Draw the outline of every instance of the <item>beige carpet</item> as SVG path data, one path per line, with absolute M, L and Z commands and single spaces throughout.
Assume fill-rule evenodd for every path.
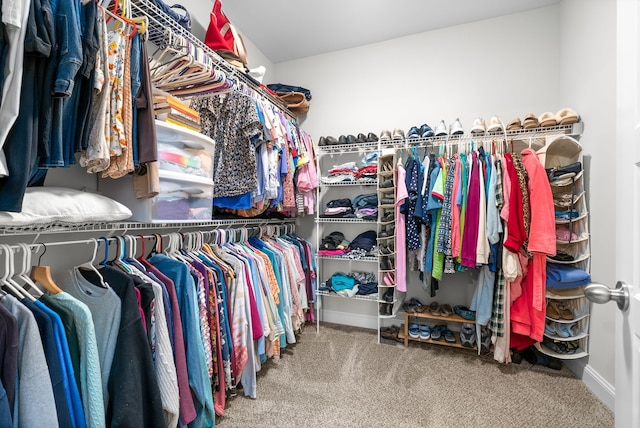
M 494 362 L 491 356 L 478 357 L 473 351 L 412 342 L 408 348 L 388 340 L 378 346 L 374 331 L 322 323 L 319 335 L 313 326 L 308 325 L 299 337 L 298 343 L 285 351 L 280 359 L 267 362 L 258 375 L 258 398 L 254 400 L 244 397 L 242 391 L 228 402 L 225 416 L 217 418 L 216 425 L 223 428 L 242 427 L 490 427 L 613 427 L 613 414 L 567 368 L 557 371 L 527 363 L 503 365 Z

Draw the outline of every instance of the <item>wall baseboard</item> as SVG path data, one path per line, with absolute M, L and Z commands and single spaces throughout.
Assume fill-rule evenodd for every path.
M 325 322 L 371 329 L 377 330 L 378 326 L 378 320 L 377 316 L 368 315 L 364 314 L 352 313 L 324 309 L 320 311 L 321 314 L 320 321 Z
M 594 369 L 590 365 L 586 364 L 580 360 L 569 360 L 564 361 L 565 365 L 580 378 L 585 385 L 613 412 L 615 412 L 615 387 L 606 380 Z

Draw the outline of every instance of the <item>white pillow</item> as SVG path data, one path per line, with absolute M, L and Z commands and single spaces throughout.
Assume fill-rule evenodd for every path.
M 25 192 L 22 209 L 20 213 L 0 211 L 0 226 L 7 227 L 18 227 L 52 225 L 72 225 L 111 222 L 127 219 L 132 215 L 130 209 L 118 202 L 102 195 L 67 188 L 55 187 L 29 187 Z

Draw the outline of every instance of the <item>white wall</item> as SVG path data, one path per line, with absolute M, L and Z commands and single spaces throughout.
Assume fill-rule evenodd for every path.
M 467 131 L 477 115 L 489 120 L 495 113 L 507 122 L 517 116 L 559 109 L 559 47 L 557 42 L 559 34 L 557 6 L 554 6 L 396 39 L 352 49 L 334 52 L 294 61 L 276 64 L 277 76 L 280 81 L 309 88 L 313 96 L 309 113 L 303 123 L 304 129 L 317 139 L 322 135 L 335 135 L 372 131 L 378 135 L 381 129 L 398 127 L 408 131 L 409 127 L 426 122 L 433 127 L 442 119 L 449 123 L 459 117 Z
M 593 281 L 613 286 L 616 281 L 614 266 L 616 258 L 615 235 L 611 221 L 611 212 L 615 207 L 617 193 L 613 162 L 615 158 L 616 64 L 616 2 L 597 0 L 564 0 L 560 5 L 560 98 L 563 103 L 574 108 L 582 117 L 586 126 L 581 141 L 586 159 L 588 175 L 592 262 L 591 271 Z M 614 356 L 615 332 L 615 312 L 618 308 L 613 304 L 593 305 L 590 327 L 590 354 L 587 365 L 611 385 L 615 384 Z M 593 30 L 597 22 L 597 31 Z
M 475 117 L 480 116 L 488 121 L 495 113 L 506 122 L 529 113 L 540 114 L 545 111 L 556 111 L 563 107 L 560 97 L 559 66 L 559 6 L 553 6 L 439 30 L 275 65 L 280 82 L 307 87 L 313 96 L 309 113 L 302 123 L 303 128 L 317 141 L 320 136 L 374 132 L 379 135 L 381 129 L 398 127 L 407 132 L 411 126 L 426 122 L 433 127 L 443 118 L 447 124 L 459 117 L 468 132 Z M 325 299 L 325 320 L 347 323 L 377 328 L 376 304 Z M 445 276 L 435 299 L 441 303 L 469 305 L 474 289 L 475 273 L 460 273 Z M 432 300 L 420 283 L 416 272 L 409 272 L 408 296 L 418 296 L 424 303 Z M 330 224 L 322 228 L 321 236 L 338 229 Z M 312 224 L 307 218 L 302 229 L 312 231 Z M 363 266 L 352 265 L 342 269 L 356 269 Z M 329 163 L 343 159 L 329 159 Z M 337 269 L 333 264 L 327 270 Z M 373 271 L 377 267 L 365 266 Z M 352 235 L 360 231 L 352 230 Z

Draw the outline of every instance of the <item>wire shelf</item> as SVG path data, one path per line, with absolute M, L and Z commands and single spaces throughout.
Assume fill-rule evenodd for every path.
M 156 6 L 152 0 L 134 0 L 131 5 L 135 15 L 139 16 L 143 15 L 147 17 L 149 21 L 149 40 L 155 45 L 162 49 L 167 48 L 167 30 L 172 32 L 176 35 L 185 39 L 192 45 L 200 49 L 212 60 L 215 67 L 225 73 L 228 77 L 236 79 L 243 82 L 257 93 L 264 97 L 280 109 L 286 114 L 295 122 L 296 118 L 279 99 L 261 87 L 259 83 L 252 78 L 231 65 L 213 50 L 180 25 Z
M 360 262 L 358 261 L 371 262 L 376 262 L 378 261 L 378 257 L 374 256 L 365 256 L 358 258 L 353 258 L 345 256 L 323 256 L 319 255 L 318 257 L 319 259 L 328 260 L 351 261 Z
M 334 297 L 353 300 L 360 300 L 372 302 L 377 302 L 378 300 L 377 293 L 372 295 L 356 295 L 352 297 L 343 296 L 338 294 L 327 292 L 325 291 L 317 290 L 315 294 L 319 296 Z
M 316 222 L 321 223 L 360 223 L 373 224 L 377 223 L 377 220 L 364 220 L 356 218 L 325 218 L 321 217 L 316 219 Z
M 378 142 L 367 142 L 365 143 L 354 143 L 337 145 L 323 146 L 317 146 L 316 149 L 317 154 L 329 154 L 352 153 L 356 153 L 363 152 L 367 150 L 378 150 Z
M 97 223 L 79 224 L 64 224 L 56 223 L 45 225 L 38 225 L 14 227 L 0 227 L 0 236 L 47 234 L 79 232 L 107 232 L 168 229 L 219 228 L 223 227 L 230 228 L 236 228 L 248 225 L 267 225 L 290 224 L 297 222 L 295 218 L 283 219 L 226 219 L 192 222 L 176 222 L 154 223 L 126 222 Z
M 372 186 L 377 186 L 378 182 L 376 179 L 375 181 L 359 182 L 361 181 L 350 182 L 328 183 L 320 181 L 320 187 L 349 187 Z

